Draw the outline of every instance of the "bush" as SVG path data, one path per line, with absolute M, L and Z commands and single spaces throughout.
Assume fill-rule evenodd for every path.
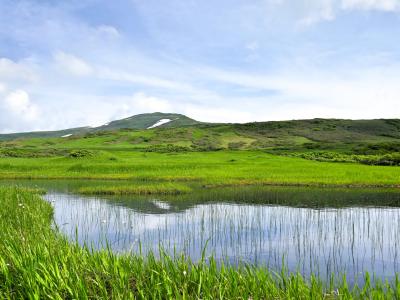
M 202 138 L 194 141 L 193 142 L 192 148 L 196 151 L 214 151 L 221 150 L 222 148 L 222 147 L 218 145 L 217 141 L 213 140 L 210 138 L 206 136 Z
M 314 152 L 294 153 L 288 155 L 316 161 L 337 162 L 357 162 L 363 164 L 371 165 L 392 166 L 400 166 L 400 153 L 394 153 L 382 155 L 358 155 L 346 154 L 334 152 L 324 152 L 312 151 Z
M 246 146 L 246 143 L 241 141 L 239 142 L 232 142 L 228 144 L 228 149 L 233 150 L 241 149 L 242 147 Z
M 71 150 L 68 155 L 68 157 L 73 158 L 81 158 L 90 157 L 94 155 L 94 153 L 88 150 L 84 150 L 82 149 L 80 150 Z
M 152 152 L 165 153 L 169 153 L 186 152 L 191 150 L 189 147 L 179 146 L 171 144 L 166 144 L 168 145 L 154 145 L 145 149 L 146 152 Z
M 309 143 L 305 143 L 303 144 L 304 148 L 309 149 L 317 149 L 321 148 L 321 145 L 317 143 L 315 143 L 307 142 Z
M 366 156 L 362 158 L 360 158 L 359 162 L 364 164 L 373 165 L 392 166 L 400 166 L 400 153 L 395 153 L 391 154 L 387 154 L 382 156 Z
M 353 149 L 354 153 L 363 155 L 382 154 L 388 154 L 396 152 L 400 152 L 400 143 L 391 142 L 388 142 L 384 143 L 378 143 L 374 144 L 360 145 L 356 147 Z
M 3 149 L 5 150 L 0 150 L 0 157 L 19 158 L 31 158 L 46 157 L 50 157 L 59 155 L 63 155 L 66 153 L 62 150 L 48 149 Z

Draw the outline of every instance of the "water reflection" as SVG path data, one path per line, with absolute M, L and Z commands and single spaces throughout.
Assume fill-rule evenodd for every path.
M 89 243 L 97 248 L 105 247 L 106 241 L 113 250 L 124 252 L 157 251 L 161 244 L 169 253 L 182 252 L 196 260 L 200 258 L 202 250 L 208 242 L 206 253 L 235 264 L 240 261 L 280 269 L 283 256 L 290 270 L 308 274 L 312 271 L 324 277 L 333 272 L 337 274 L 346 273 L 351 282 L 358 274 L 369 271 L 380 277 L 391 278 L 399 271 L 400 211 L 397 207 L 381 206 L 352 206 L 343 208 L 327 207 L 298 207 L 271 204 L 267 197 L 275 198 L 278 194 L 270 195 L 264 190 L 264 200 L 251 196 L 252 202 L 240 197 L 229 202 L 221 201 L 210 195 L 204 201 L 205 193 L 201 196 L 181 196 L 187 200 L 180 199 L 145 197 L 130 197 L 101 199 L 54 192 L 45 197 L 54 204 L 55 212 L 55 220 L 63 233 L 75 240 L 77 231 L 79 243 Z M 382 194 L 381 203 L 394 203 L 399 200 L 397 192 Z M 376 193 L 366 198 L 378 201 Z M 332 197 L 327 193 L 326 198 Z
M 351 284 L 362 273 L 368 271 L 381 278 L 393 279 L 395 273 L 400 271 L 399 253 L 400 231 L 400 191 L 396 189 L 329 189 L 282 187 L 259 187 L 207 189 L 198 188 L 195 193 L 177 196 L 150 197 L 146 196 L 104 197 L 99 198 L 78 196 L 72 192 L 82 186 L 127 184 L 108 181 L 39 181 L 4 181 L 0 184 L 13 185 L 36 186 L 46 188 L 49 192 L 46 197 L 55 207 L 55 222 L 62 233 L 82 244 L 88 244 L 96 248 L 110 247 L 117 252 L 146 252 L 151 250 L 157 253 L 161 244 L 169 253 L 184 253 L 194 260 L 198 260 L 205 245 L 207 254 L 234 264 L 241 262 L 267 266 L 280 271 L 283 259 L 290 271 L 299 271 L 305 275 L 315 272 L 326 280 L 332 272 L 338 274 L 346 273 Z

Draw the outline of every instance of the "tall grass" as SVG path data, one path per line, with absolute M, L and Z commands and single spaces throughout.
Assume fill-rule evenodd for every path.
M 256 151 L 228 151 L 197 153 L 198 152 L 169 154 L 161 153 L 149 153 L 114 151 L 104 152 L 93 157 L 79 158 L 80 159 L 61 157 L 39 158 L 0 158 L 0 178 L 5 179 L 21 178 L 32 179 L 117 179 L 143 181 L 196 181 L 206 185 L 250 185 L 259 184 L 268 185 L 341 186 L 399 186 L 400 178 L 400 167 L 371 166 L 349 163 L 336 163 L 311 161 L 299 158 L 278 156 Z M 117 160 L 109 160 L 113 157 Z
M 128 185 L 106 186 L 97 186 L 83 187 L 78 189 L 78 192 L 85 195 L 176 195 L 188 193 L 192 190 L 187 186 L 175 183 L 159 183 L 157 184 L 134 184 Z
M 300 274 L 274 273 L 266 269 L 243 265 L 236 267 L 217 265 L 215 260 L 203 257 L 199 262 L 191 262 L 189 258 L 180 256 L 172 257 L 164 253 L 158 257 L 151 253 L 145 256 L 124 254 L 116 255 L 108 249 L 97 251 L 71 243 L 51 228 L 52 208 L 50 204 L 44 201 L 36 194 L 14 188 L 0 188 L 0 262 L 0 298 L 7 299 L 185 299 L 346 299 L 360 298 L 391 299 L 400 298 L 400 282 L 398 278 L 392 283 L 373 282 L 366 273 L 364 288 L 349 288 L 344 278 L 341 284 L 334 286 L 334 281 L 325 285 L 316 276 L 306 280 Z

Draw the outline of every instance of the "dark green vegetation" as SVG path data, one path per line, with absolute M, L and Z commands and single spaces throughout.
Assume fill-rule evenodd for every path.
M 400 297 L 400 280 L 391 283 L 373 282 L 370 276 L 365 274 L 364 288 L 349 288 L 344 280 L 332 280 L 327 286 L 314 277 L 306 279 L 299 274 L 288 274 L 287 272 L 273 273 L 264 268 L 242 265 L 238 267 L 218 266 L 212 258 L 204 258 L 198 262 L 191 262 L 189 258 L 164 255 L 156 257 L 150 253 L 147 257 L 124 254 L 116 255 L 109 250 L 95 251 L 69 242 L 56 231 L 51 229 L 52 207 L 37 195 L 26 191 L 13 188 L 0 188 L 0 199 L 2 206 L 0 213 L 0 295 L 2 299 L 85 299 L 91 298 L 102 299 L 163 299 L 167 298 L 178 299 L 367 299 L 394 299 Z
M 373 165 L 400 165 L 400 120 L 395 119 L 363 120 L 355 120 L 320 119 L 240 124 L 217 124 L 201 123 L 181 115 L 156 113 L 135 116 L 125 119 L 112 122 L 107 125 L 94 128 L 82 128 L 51 132 L 41 132 L 4 135 L 0 135 L 0 156 L 7 157 L 35 157 L 66 156 L 79 157 L 93 155 L 91 151 L 106 150 L 112 151 L 117 150 L 168 153 L 233 150 L 260 150 L 269 152 L 274 154 L 296 156 L 312 160 L 340 162 L 354 162 Z M 145 129 L 166 118 L 172 121 L 153 129 Z

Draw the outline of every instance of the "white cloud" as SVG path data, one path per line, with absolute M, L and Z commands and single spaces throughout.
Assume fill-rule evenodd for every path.
M 139 92 L 134 95 L 132 99 L 134 104 L 136 105 L 139 110 L 141 110 L 149 112 L 170 112 L 172 111 L 172 107 L 168 100 L 163 99 L 146 95 L 145 93 Z
M 298 23 L 301 26 L 306 26 L 322 21 L 330 21 L 334 19 L 336 14 L 334 1 L 330 0 L 320 0 L 316 1 L 309 1 L 305 2 L 305 8 L 304 15 Z
M 393 12 L 400 11 L 400 0 L 305 0 L 297 1 L 293 6 L 293 1 L 286 0 L 282 0 L 280 4 L 280 8 L 284 7 L 292 12 L 292 17 L 298 20 L 297 23 L 300 27 L 306 27 L 322 21 L 332 21 L 339 15 L 345 11 L 354 11 L 358 10 L 367 11 L 380 11 Z M 286 6 L 282 6 L 282 4 L 286 4 Z M 283 13 L 281 11 L 276 13 Z
M 0 128 L 4 129 L 6 123 L 10 130 L 57 129 L 68 127 L 103 124 L 108 121 L 140 113 L 158 111 L 176 111 L 204 121 L 229 122 L 331 116 L 337 117 L 366 118 L 398 116 L 400 94 L 398 86 L 400 66 L 393 67 L 393 73 L 368 71 L 358 66 L 396 65 L 398 52 L 392 36 L 396 36 L 396 20 L 390 19 L 392 29 L 368 12 L 368 18 L 358 18 L 353 11 L 399 11 L 399 0 L 274 0 L 238 1 L 227 6 L 228 1 L 215 2 L 216 9 L 210 11 L 207 1 L 172 1 L 169 6 L 160 7 L 158 1 L 135 1 L 149 8 L 137 15 L 138 28 L 128 29 L 128 25 L 112 20 L 120 15 L 112 15 L 100 26 L 89 26 L 101 20 L 97 15 L 95 22 L 80 14 L 75 16 L 76 8 L 65 9 L 65 4 L 48 5 L 40 4 L 10 5 L 0 13 L 0 35 L 11 42 L 5 49 L 5 53 L 15 50 L 13 57 L 30 57 L 22 60 L 0 59 L 0 90 Z M 339 20 L 326 27 L 303 28 L 319 22 L 332 20 L 346 14 L 346 25 L 361 33 L 353 42 Z M 388 56 L 378 61 L 365 61 L 366 55 L 375 55 L 375 51 L 387 52 Z M 194 62 L 213 65 L 217 68 L 198 73 Z M 38 115 L 38 111 L 39 104 L 41 117 L 30 123 L 23 121 L 23 116 Z M 121 24 L 121 32 L 106 22 Z M 306 32 L 292 32 L 295 25 Z M 222 68 L 241 70 L 241 72 L 226 72 Z M 263 70 L 259 75 L 250 70 Z M 371 31 L 371 20 L 376 30 Z M 224 8 L 223 16 L 217 12 Z M 310 71 L 311 65 L 319 69 Z M 358 74 L 348 74 L 356 69 Z M 57 49 L 62 50 L 49 57 Z
M 41 120 L 38 106 L 33 103 L 30 99 L 29 95 L 26 91 L 22 90 L 16 90 L 5 95 L 4 96 L 0 95 L 0 112 L 1 116 L 0 121 L 0 132 L 6 133 L 11 132 L 16 132 L 30 130 L 36 130 L 40 127 L 38 124 Z
M 73 75 L 80 76 L 86 76 L 92 74 L 93 70 L 92 68 L 88 63 L 81 59 L 71 54 L 69 54 L 61 51 L 54 54 L 54 58 L 59 67 Z
M 74 107 L 80 106 L 82 108 L 78 111 L 74 110 L 69 107 L 65 107 L 63 113 L 68 122 L 73 122 L 68 126 L 73 127 L 80 123 L 81 126 L 89 125 L 92 126 L 99 126 L 111 121 L 124 118 L 143 113 L 162 112 L 175 112 L 173 103 L 166 99 L 149 95 L 143 92 L 138 92 L 130 96 L 114 96 L 108 97 L 104 96 L 96 97 L 87 96 L 83 104 L 81 100 L 82 96 L 77 98 Z M 96 109 L 96 114 L 88 114 L 87 112 L 93 109 L 94 106 Z M 71 118 L 65 115 L 70 115 L 74 117 Z M 56 120 L 57 123 L 60 120 Z
M 24 120 L 30 121 L 35 120 L 38 116 L 38 109 L 36 105 L 32 104 L 30 100 L 29 95 L 26 91 L 22 90 L 17 90 L 12 92 L 5 97 L 4 102 L 5 106 L 8 110 L 12 114 L 21 118 Z
M 248 98 L 251 103 L 258 102 L 259 108 L 265 110 L 264 118 L 257 109 L 253 111 L 257 119 L 270 120 L 293 118 L 333 117 L 340 118 L 373 118 L 382 117 L 390 118 L 397 117 L 400 110 L 400 87 L 398 83 L 400 79 L 400 66 L 392 66 L 387 68 L 359 70 L 355 72 L 340 70 L 333 72 L 308 69 L 301 72 L 295 69 L 267 76 L 237 72 L 229 72 L 207 68 L 203 71 L 211 79 L 248 89 L 265 90 L 275 90 L 276 94 L 264 97 L 264 103 L 260 99 Z
M 372 10 L 391 11 L 395 11 L 400 9 L 400 1 L 398 0 L 342 0 L 342 8 L 346 10 L 352 10 L 356 9 L 363 10 Z
M 0 79 L 9 80 L 14 80 L 33 81 L 37 80 L 37 76 L 33 70 L 27 65 L 23 62 L 15 62 L 7 58 L 0 58 Z
M 201 121 L 214 122 L 218 123 L 223 122 L 231 122 L 236 123 L 245 122 L 249 122 L 253 121 L 255 116 L 254 113 L 247 111 L 243 108 L 238 107 L 234 108 L 222 107 L 219 105 L 208 106 L 204 105 L 203 106 L 197 105 L 188 105 L 183 108 L 183 113 L 197 120 Z M 242 107 L 246 105 L 245 103 L 242 103 Z
M 98 27 L 97 28 L 98 32 L 107 36 L 116 38 L 120 37 L 120 33 L 119 32 L 115 27 L 107 25 L 102 25 Z
M 191 91 L 194 89 L 188 84 L 184 83 L 174 80 L 170 80 L 154 76 L 141 75 L 129 72 L 119 70 L 115 71 L 108 68 L 99 68 L 99 73 L 98 77 L 101 79 L 105 79 L 109 80 L 130 82 L 141 85 L 149 86 L 166 89 L 170 89 L 182 91 Z

